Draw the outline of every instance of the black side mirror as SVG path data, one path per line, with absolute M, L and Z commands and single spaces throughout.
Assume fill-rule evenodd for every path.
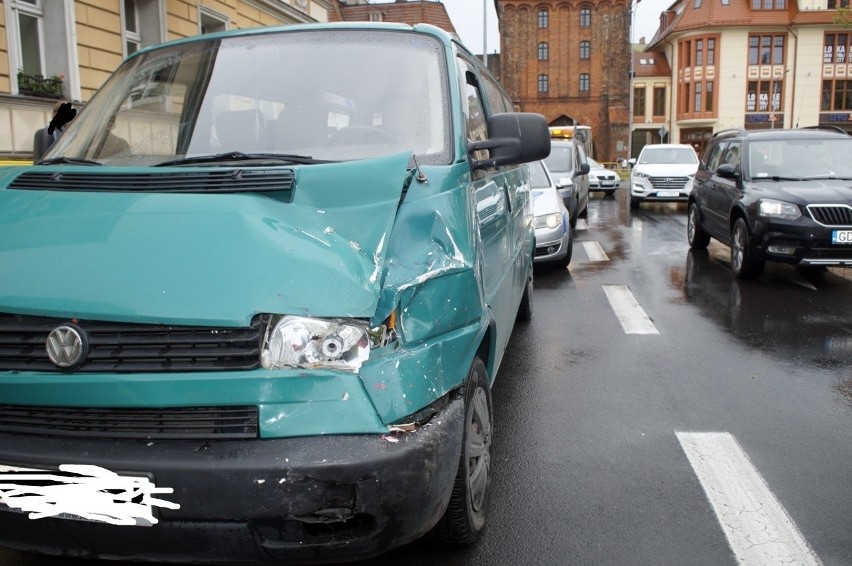
M 550 153 L 550 135 L 546 120 L 542 115 L 534 113 L 500 113 L 490 117 L 488 121 L 489 139 L 470 144 L 470 152 L 485 149 L 489 151 L 489 159 L 474 161 L 471 165 L 476 169 L 484 169 L 499 166 L 526 163 L 546 158 Z
M 716 174 L 720 177 L 732 179 L 736 178 L 738 175 L 737 170 L 735 165 L 729 163 L 720 165 L 716 170 Z
M 590 171 L 590 166 L 587 162 L 581 164 L 578 171 L 578 175 L 587 175 Z

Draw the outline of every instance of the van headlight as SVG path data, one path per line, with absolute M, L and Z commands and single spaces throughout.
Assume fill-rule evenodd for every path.
M 352 320 L 332 320 L 293 316 L 284 316 L 269 326 L 261 354 L 261 365 L 266 369 L 299 368 L 325 368 L 356 372 L 368 358 L 371 346 L 370 330 L 366 324 Z

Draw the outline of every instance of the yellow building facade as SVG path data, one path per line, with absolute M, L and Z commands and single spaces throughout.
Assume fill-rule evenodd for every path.
M 64 99 L 84 104 L 128 55 L 146 46 L 208 32 L 255 27 L 328 21 L 335 0 L 0 0 L 0 160 L 31 158 L 33 133 L 48 124 L 57 99 Z

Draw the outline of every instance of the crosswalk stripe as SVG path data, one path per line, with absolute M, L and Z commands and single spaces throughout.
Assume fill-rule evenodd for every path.
M 627 286 L 623 285 L 602 285 L 611 306 L 622 327 L 627 334 L 659 334 L 659 332 L 645 312 L 641 307 Z
M 582 244 L 590 261 L 594 262 L 609 261 L 609 258 L 598 241 L 583 241 Z
M 731 434 L 719 432 L 676 432 L 677 437 L 713 508 L 734 555 L 741 566 L 773 566 L 781 564 L 795 564 L 799 566 L 819 566 L 821 562 L 737 442 Z

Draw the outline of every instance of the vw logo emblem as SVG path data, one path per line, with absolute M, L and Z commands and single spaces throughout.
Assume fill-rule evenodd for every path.
M 58 327 L 52 330 L 47 337 L 46 346 L 46 350 L 49 358 L 53 364 L 60 368 L 70 368 L 80 364 L 84 359 L 87 353 L 88 345 L 85 332 L 80 328 L 71 324 Z

